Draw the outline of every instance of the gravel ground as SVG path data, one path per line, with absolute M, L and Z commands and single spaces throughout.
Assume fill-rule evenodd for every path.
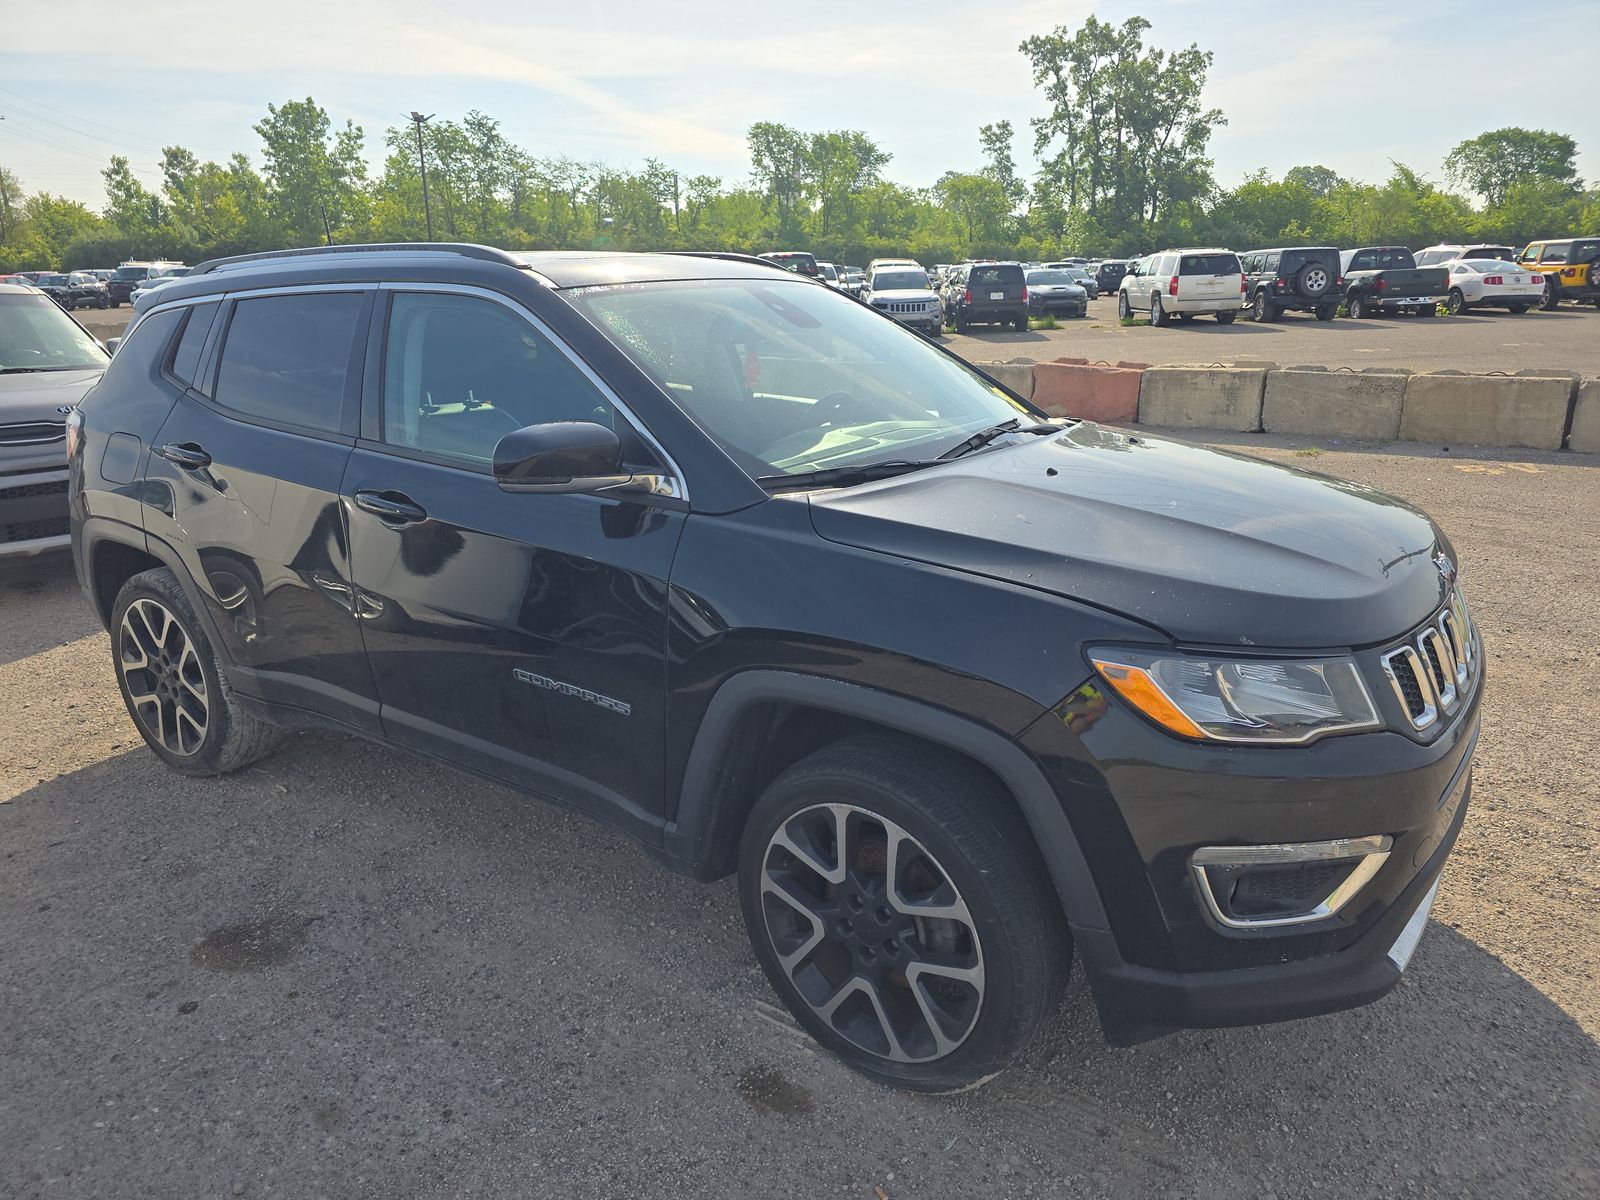
M 1091 302 L 1087 319 L 1058 318 L 1061 328 L 1020 333 L 981 330 L 971 335 L 945 335 L 943 343 L 970 361 L 1049 360 L 1066 356 L 1113 362 L 1124 360 L 1156 364 L 1228 361 L 1243 357 L 1263 358 L 1283 366 L 1306 364 L 1355 367 L 1384 366 L 1428 370 L 1453 369 L 1476 373 L 1548 367 L 1579 371 L 1585 377 L 1600 376 L 1600 313 L 1590 306 L 1565 305 L 1552 313 L 1535 311 L 1515 316 L 1500 310 L 1429 319 L 1402 317 L 1317 322 L 1310 314 L 1287 313 L 1277 322 L 1259 325 L 1243 318 L 1226 327 L 1205 316 L 1159 329 L 1118 324 L 1114 295 Z
M 1600 622 L 1593 601 L 1600 458 L 1506 451 L 1467 456 L 1419 446 L 1359 447 L 1227 435 L 1220 443 L 1393 490 L 1427 506 L 1455 536 L 1491 667 L 1474 805 L 1410 975 L 1394 994 L 1368 1009 L 1274 1027 L 1184 1034 L 1126 1051 L 1103 1046 L 1080 979 L 1031 1060 L 977 1092 L 949 1100 L 907 1096 L 867 1083 L 819 1052 L 778 1012 L 746 946 L 731 885 L 700 886 L 668 874 L 618 836 L 558 810 L 356 739 L 298 734 L 260 766 L 215 782 L 171 775 L 143 748 L 116 699 L 105 643 L 60 556 L 0 567 L 0 997 L 0 1195 L 8 1197 L 749 1197 L 1157 1197 L 1590 1196 L 1600 1194 L 1600 772 L 1592 746 L 1600 710 Z

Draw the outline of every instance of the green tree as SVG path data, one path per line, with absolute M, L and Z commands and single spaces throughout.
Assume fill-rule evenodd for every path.
M 324 240 L 324 210 L 329 228 L 339 232 L 363 222 L 366 216 L 366 167 L 363 157 L 364 134 L 360 128 L 348 120 L 342 129 L 333 132 L 328 113 L 309 97 L 302 101 L 289 100 L 280 106 L 269 104 L 266 117 L 252 127 L 263 142 L 269 208 L 291 242 L 300 245 L 316 244 Z
M 963 243 L 970 251 L 1003 243 L 1007 234 L 1007 220 L 1010 214 L 1010 200 L 1002 186 L 988 175 L 949 172 L 935 184 L 935 194 L 939 202 L 954 218 Z
M 752 180 L 764 195 L 766 206 L 776 213 L 778 238 L 786 242 L 799 237 L 801 232 L 801 210 L 807 177 L 808 150 L 806 137 L 793 127 L 773 122 L 756 122 L 747 130 L 747 140 L 752 160 Z
M 1014 130 L 1010 120 L 1003 120 L 980 126 L 979 137 L 985 162 L 983 172 L 1002 188 L 1014 208 L 1022 204 L 1027 194 L 1027 188 L 1017 173 L 1013 152 Z
M 1483 197 L 1491 208 L 1504 201 L 1507 188 L 1515 181 L 1532 178 L 1550 181 L 1575 191 L 1579 186 L 1575 160 L 1577 149 L 1575 141 L 1565 134 L 1517 127 L 1508 127 L 1481 134 L 1458 144 L 1445 159 L 1446 173 L 1451 180 Z
M 154 250 L 154 241 L 161 235 L 167 215 L 159 197 L 145 188 L 132 172 L 129 161 L 125 156 L 113 156 L 101 173 L 105 183 L 107 202 L 103 216 L 129 237 L 151 243 L 150 251 Z
M 1178 210 L 1205 195 L 1213 187 L 1207 149 L 1212 131 L 1226 121 L 1220 110 L 1203 108 L 1200 98 L 1213 56 L 1194 45 L 1172 52 L 1143 46 L 1150 22 L 1135 16 L 1116 27 L 1091 16 L 1076 32 L 1060 26 L 1051 33 L 1026 39 L 1020 46 L 1051 110 L 1033 121 L 1036 154 L 1040 159 L 1046 188 L 1060 193 L 1054 206 L 1061 212 L 1077 209 L 1095 213 L 1100 223 L 1114 231 L 1131 233 L 1174 217 Z

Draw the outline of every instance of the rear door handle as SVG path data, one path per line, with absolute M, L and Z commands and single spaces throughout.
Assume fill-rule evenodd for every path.
M 160 445 L 154 448 L 155 454 L 187 470 L 203 470 L 211 465 L 212 459 L 209 453 L 195 443 L 190 442 Z
M 409 524 L 427 520 L 426 510 L 401 493 L 391 492 L 357 491 L 353 496 L 357 507 L 387 522 L 395 524 Z

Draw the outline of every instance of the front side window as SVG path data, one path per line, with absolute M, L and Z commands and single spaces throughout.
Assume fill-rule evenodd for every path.
M 340 428 L 346 382 L 364 298 L 358 291 L 316 294 L 295 294 L 240 300 L 235 305 L 221 354 L 214 395 L 216 403 L 247 417 L 289 424 L 321 432 L 335 432 Z
M 757 477 L 936 455 L 997 422 L 1029 418 L 1029 411 L 959 361 L 833 291 L 791 283 L 750 279 L 672 282 L 584 288 L 567 293 L 576 305 L 750 475 Z
M 502 436 L 524 426 L 555 421 L 594 421 L 615 428 L 614 408 L 587 376 L 561 351 L 526 320 L 502 304 L 477 297 L 432 293 L 397 293 L 392 300 L 386 343 L 383 391 L 383 438 L 387 443 L 424 453 L 480 464 L 491 462 L 495 445 Z
M 1541 261 L 1545 263 L 1566 263 L 1568 259 L 1569 243 L 1551 243 L 1544 247 Z
M 0 296 L 0 375 L 105 367 L 108 357 L 92 336 L 64 314 L 59 306 L 46 296 L 35 293 Z

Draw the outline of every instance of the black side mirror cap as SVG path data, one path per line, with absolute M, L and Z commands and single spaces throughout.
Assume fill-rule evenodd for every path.
M 630 472 L 624 465 L 621 441 L 613 429 L 592 421 L 561 421 L 530 425 L 504 435 L 495 446 L 492 470 L 497 486 L 506 492 L 576 494 L 625 492 L 667 496 L 679 494 L 670 477 Z

